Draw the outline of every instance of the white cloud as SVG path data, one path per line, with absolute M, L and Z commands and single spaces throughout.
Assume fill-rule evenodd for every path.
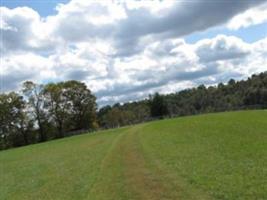
M 107 75 L 106 80 L 110 80 L 105 83 L 101 80 L 95 83 L 95 85 L 106 85 L 95 92 L 100 98 L 101 103 L 108 103 L 113 101 L 115 97 L 120 98 L 122 101 L 131 95 L 134 99 L 138 98 L 140 93 L 147 95 L 156 91 L 165 92 L 172 92 L 202 83 L 209 84 L 214 84 L 223 81 L 227 81 L 231 78 L 239 79 L 252 75 L 250 74 L 261 72 L 267 70 L 267 50 L 267 38 L 252 44 L 247 43 L 236 37 L 232 36 L 219 35 L 211 39 L 205 39 L 200 41 L 195 44 L 188 44 L 180 39 L 168 39 L 160 42 L 156 42 L 148 45 L 144 51 L 145 53 L 121 60 L 118 62 L 120 65 L 117 70 L 121 72 L 111 78 Z
M 229 29 L 236 30 L 242 28 L 267 22 L 267 3 L 264 4 L 250 9 L 249 9 L 244 12 L 239 14 L 234 17 L 228 22 L 227 26 Z M 267 27 L 266 28 L 267 30 Z
M 0 71 L 2 83 L 2 87 L 1 90 L 13 90 L 18 88 L 23 81 L 28 80 L 39 82 L 43 80 L 55 78 L 55 72 L 53 68 L 53 63 L 49 59 L 35 54 L 29 53 L 22 54 L 8 55 L 1 58 L 1 66 Z
M 88 23 L 91 23 L 98 26 L 113 23 L 118 20 L 119 20 L 123 19 L 127 17 L 125 11 L 119 2 L 105 1 L 90 1 L 72 0 L 70 3 L 66 4 L 59 4 L 56 9 L 57 9 L 58 13 L 57 17 L 61 18 L 69 17 L 69 15 L 74 15 L 78 14 L 78 15 L 82 13 L 82 18 L 85 18 Z
M 220 35 L 217 37 L 200 41 L 195 44 L 187 44 L 183 39 L 168 39 L 161 42 L 157 41 L 147 46 L 143 53 L 127 58 L 115 58 L 99 53 L 96 49 L 92 48 L 92 44 L 86 43 L 72 50 L 68 50 L 64 53 L 60 52 L 51 56 L 45 57 L 34 54 L 17 54 L 4 57 L 1 70 L 5 82 L 4 89 L 15 89 L 23 80 L 46 81 L 74 79 L 84 81 L 99 98 L 99 103 L 104 104 L 119 101 L 133 100 L 145 97 L 150 93 L 157 91 L 164 92 L 172 92 L 202 83 L 213 84 L 219 81 L 225 81 L 231 77 L 242 78 L 261 71 L 267 70 L 267 63 L 266 59 L 267 51 L 267 38 L 252 44 L 248 44 L 236 37 Z M 216 47 L 222 43 L 224 48 Z M 204 49 L 209 55 L 203 53 Z
M 221 35 L 210 39 L 205 39 L 193 44 L 186 43 L 182 36 L 223 24 L 235 15 L 262 2 L 256 1 L 237 2 L 232 4 L 226 4 L 222 2 L 208 3 L 204 1 L 184 3 L 172 1 L 134 2 L 126 2 L 114 3 L 74 0 L 66 4 L 58 6 L 56 15 L 43 18 L 35 11 L 26 7 L 11 9 L 1 7 L 1 29 L 3 37 L 0 48 L 2 53 L 0 71 L 4 84 L 2 90 L 17 89 L 19 84 L 26 80 L 32 80 L 40 82 L 57 81 L 72 79 L 84 81 L 98 97 L 98 101 L 102 104 L 111 103 L 115 101 L 127 101 L 145 97 L 150 93 L 157 91 L 165 93 L 172 92 L 202 83 L 213 84 L 219 81 L 224 81 L 231 77 L 244 77 L 267 69 L 266 57 L 267 53 L 267 38 L 249 45 L 238 37 Z M 221 9 L 223 3 L 225 10 Z
M 233 36 L 229 36 L 219 35 L 214 38 L 210 39 L 205 39 L 200 41 L 195 45 L 196 51 L 201 60 L 199 61 L 204 62 L 211 62 L 219 60 L 224 60 L 242 58 L 248 54 L 250 53 L 250 45 L 244 42 L 239 38 Z
M 32 51 L 37 52 L 46 51 L 52 48 L 53 45 L 55 45 L 55 40 L 48 35 L 45 27 L 46 27 L 44 22 L 41 18 L 37 12 L 30 8 L 26 7 L 21 7 L 10 9 L 4 7 L 0 7 L 1 18 L 0 22 L 1 38 L 1 42 L 0 49 L 2 54 L 11 53 L 18 51 Z

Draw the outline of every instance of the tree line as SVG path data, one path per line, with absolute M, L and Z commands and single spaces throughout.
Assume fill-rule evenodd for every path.
M 227 84 L 219 83 L 218 85 L 206 87 L 205 85 L 199 85 L 198 87 L 180 91 L 180 92 L 163 95 L 156 93 L 153 95 L 149 95 L 149 98 L 144 100 L 129 103 L 121 104 L 118 103 L 112 106 L 106 106 L 100 109 L 97 114 L 98 116 L 98 122 L 101 127 L 110 128 L 118 127 L 124 125 L 128 125 L 148 121 L 155 119 L 192 115 L 204 113 L 248 109 L 260 109 L 267 108 L 267 72 L 256 75 L 253 75 L 246 80 L 236 81 L 233 79 L 229 80 Z
M 27 81 L 23 83 L 21 91 L 0 94 L 0 149 L 4 149 L 26 145 L 64 137 L 71 135 L 79 134 L 86 131 L 111 128 L 134 124 L 161 118 L 191 115 L 204 113 L 255 108 L 263 109 L 267 107 L 267 72 L 253 75 L 246 80 L 236 81 L 232 79 L 226 84 L 220 83 L 215 86 L 209 86 L 201 85 L 195 88 L 188 89 L 175 93 L 164 95 L 157 93 L 150 95 L 144 100 L 120 104 L 108 105 L 97 110 L 96 98 L 87 87 L 84 83 L 74 80 L 56 83 L 51 83 L 43 85 Z
M 96 102 L 96 98 L 87 87 L 85 84 L 77 81 L 70 81 L 55 83 L 51 83 L 44 85 L 34 83 L 30 81 L 26 81 L 23 85 L 20 93 L 12 92 L 0 95 L 0 127 L 1 125 L 0 134 L 0 148 L 3 149 L 25 145 L 33 143 L 42 142 L 56 138 L 60 138 L 64 137 L 66 132 L 90 128 L 95 129 L 99 127 L 97 126 L 96 111 L 97 107 Z

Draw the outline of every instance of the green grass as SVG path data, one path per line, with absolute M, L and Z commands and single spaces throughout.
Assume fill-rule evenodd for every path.
M 186 200 L 195 199 L 213 199 L 252 200 L 267 199 L 267 111 L 248 111 L 211 114 L 157 121 L 144 124 L 90 134 L 82 135 L 54 141 L 0 152 L 0 199 L 17 199 L 21 200 L 42 199 L 49 200 L 62 199 L 66 200 L 80 199 L 103 200 L 132 200 L 153 199 L 157 200 L 172 199 Z

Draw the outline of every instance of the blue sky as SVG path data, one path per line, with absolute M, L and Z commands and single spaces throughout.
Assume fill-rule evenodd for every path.
M 37 11 L 41 16 L 45 17 L 45 16 L 57 14 L 55 8 L 57 4 L 62 3 L 66 3 L 70 1 L 68 0 L 1 0 L 1 5 L 10 8 L 14 8 L 18 7 L 25 6 L 29 7 Z
M 199 40 L 206 38 L 212 38 L 219 34 L 222 34 L 230 36 L 233 35 L 237 37 L 242 38 L 245 42 L 252 43 L 261 39 L 265 38 L 267 35 L 267 23 L 261 23 L 263 24 L 254 25 L 247 28 L 243 28 L 236 30 L 229 30 L 225 28 L 216 28 L 201 32 L 197 33 L 194 33 L 186 37 L 185 38 L 188 43 L 194 43 L 198 41 Z
M 241 79 L 260 72 L 267 70 L 267 0 L 247 1 L 236 0 L 232 2 L 199 0 L 193 1 L 129 1 L 123 2 L 74 0 L 70 1 L 62 0 L 1 0 L 1 41 L 0 45 L 1 55 L 1 67 L 0 71 L 2 82 L 0 89 L 2 91 L 18 90 L 23 81 L 30 80 L 41 83 L 73 79 L 85 82 L 98 98 L 99 105 L 111 104 L 119 101 L 122 102 L 144 98 L 155 92 L 165 93 L 174 92 L 201 84 L 215 84 L 228 81 L 230 78 Z M 64 4 L 56 10 L 55 8 L 59 3 Z

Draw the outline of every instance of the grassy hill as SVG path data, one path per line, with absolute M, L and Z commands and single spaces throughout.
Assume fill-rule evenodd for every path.
M 42 199 L 49 200 L 62 199 L 66 200 L 80 199 L 103 200 L 130 200 L 153 199 L 157 200 L 172 199 L 187 200 L 194 199 L 229 199 L 238 200 L 267 199 L 267 111 L 250 111 L 219 113 L 157 121 L 134 126 L 77 136 L 45 143 L 0 152 L 0 199 L 16 199 L 20 200 Z

